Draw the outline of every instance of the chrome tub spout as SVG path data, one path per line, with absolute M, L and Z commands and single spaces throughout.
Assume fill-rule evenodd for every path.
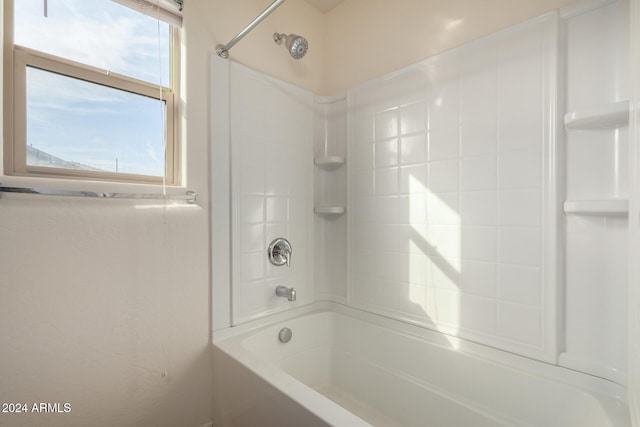
M 288 301 L 296 301 L 296 292 L 294 288 L 288 288 L 285 286 L 281 285 L 277 287 L 275 292 L 277 296 L 283 297 L 287 298 Z

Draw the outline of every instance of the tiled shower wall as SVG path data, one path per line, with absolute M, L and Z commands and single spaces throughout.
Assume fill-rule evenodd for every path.
M 315 214 L 314 223 L 314 292 L 316 299 L 346 303 L 347 285 L 347 265 L 348 261 L 346 239 L 348 227 L 347 214 Z M 346 158 L 347 141 L 347 107 L 346 96 L 338 97 L 315 97 L 314 157 L 316 161 L 332 157 Z M 314 166 L 314 207 L 347 207 L 347 168 L 344 163 L 327 166 Z
M 624 383 L 627 363 L 626 335 L 627 331 L 627 253 L 628 219 L 625 211 L 614 215 L 587 213 L 573 213 L 565 216 L 566 249 L 565 326 L 566 343 L 560 354 L 560 365 Z M 618 0 L 592 10 L 577 11 L 564 17 L 562 24 L 564 59 L 565 96 L 566 112 L 581 112 L 628 99 L 629 4 L 627 0 Z M 616 125 L 566 130 L 566 200 L 625 201 L 628 196 L 629 125 L 625 122 Z
M 232 320 L 234 324 L 272 312 L 313 301 L 312 259 L 313 165 L 313 95 L 309 92 L 254 71 L 236 63 L 230 63 L 230 121 L 232 194 L 233 254 L 232 265 Z M 291 266 L 273 266 L 266 257 L 267 249 L 271 241 L 280 237 L 288 239 L 292 246 Z M 290 302 L 274 294 L 278 284 L 297 289 L 297 302 Z
M 554 252 L 554 222 L 555 200 L 549 183 L 554 139 L 550 130 L 555 77 L 557 16 L 549 15 L 427 60 L 385 78 L 370 82 L 348 92 L 352 134 L 350 146 L 350 176 L 351 274 L 349 304 L 537 358 L 552 360 L 555 356 L 555 265 L 544 257 Z
M 232 323 L 237 323 L 319 299 L 336 301 L 617 381 L 625 375 L 625 259 L 627 222 L 625 214 L 562 213 L 563 200 L 625 201 L 627 184 L 626 153 L 627 125 L 563 132 L 562 115 L 568 111 L 579 111 L 626 99 L 626 26 L 627 0 L 594 2 L 534 20 L 452 50 L 348 91 L 346 102 L 341 97 L 316 99 L 308 92 L 229 62 L 230 123 L 232 166 Z M 265 249 L 274 237 L 287 237 L 294 246 L 292 268 L 270 266 Z M 313 165 L 313 157 L 346 156 L 348 163 L 328 171 Z M 346 214 L 335 216 L 313 215 L 314 205 L 344 206 L 346 200 Z M 298 289 L 298 302 L 292 303 L 273 294 L 279 283 Z M 223 297 L 227 281 L 220 280 L 215 294 Z

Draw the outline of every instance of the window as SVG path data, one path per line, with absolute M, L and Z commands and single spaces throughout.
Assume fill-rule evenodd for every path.
M 177 184 L 177 93 L 177 27 L 152 16 L 149 12 L 176 17 L 157 7 L 157 0 L 65 0 L 12 0 L 5 15 L 13 18 L 4 37 L 12 39 L 13 50 L 5 69 L 5 124 L 9 128 L 5 134 L 5 173 L 18 175 L 111 180 L 118 181 Z

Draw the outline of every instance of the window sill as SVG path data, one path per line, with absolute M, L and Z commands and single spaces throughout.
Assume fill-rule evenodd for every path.
M 38 188 L 51 190 L 70 191 L 92 192 L 97 193 L 119 193 L 147 195 L 158 195 L 159 199 L 165 194 L 171 196 L 184 196 L 188 190 L 186 187 L 182 186 L 140 183 L 129 183 L 81 180 L 74 180 L 51 178 L 41 178 L 0 175 L 0 185 L 8 187 Z M 197 194 L 195 194 L 195 201 L 190 203 L 197 203 Z

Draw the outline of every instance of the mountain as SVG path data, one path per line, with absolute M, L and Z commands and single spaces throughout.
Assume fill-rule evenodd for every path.
M 27 148 L 27 165 L 73 169 L 95 171 L 104 171 L 104 170 L 89 166 L 78 162 L 68 161 L 60 158 L 29 145 Z

